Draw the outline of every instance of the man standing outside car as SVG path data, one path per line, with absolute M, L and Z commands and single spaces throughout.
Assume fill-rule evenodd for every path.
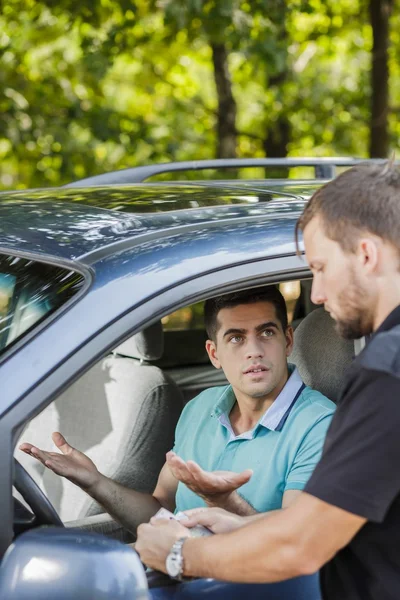
M 200 522 L 217 532 L 229 532 L 206 539 L 186 539 L 187 530 L 178 523 L 160 522 L 139 527 L 137 549 L 145 564 L 165 571 L 165 559 L 176 539 L 182 539 L 182 575 L 210 577 L 231 581 L 274 582 L 320 570 L 323 600 L 397 600 L 400 596 L 400 384 L 400 171 L 392 163 L 382 165 L 359 165 L 347 171 L 318 190 L 309 201 L 296 227 L 303 232 L 307 260 L 314 275 L 312 297 L 313 303 L 324 304 L 336 322 L 338 331 L 346 338 L 355 339 L 373 333 L 372 339 L 352 364 L 326 440 L 322 457 L 304 491 L 283 514 L 242 518 L 235 517 L 220 509 L 190 511 L 190 526 Z

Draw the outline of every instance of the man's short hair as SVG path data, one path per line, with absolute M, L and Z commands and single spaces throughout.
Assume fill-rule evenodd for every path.
M 317 190 L 310 199 L 297 223 L 295 232 L 297 248 L 299 231 L 303 231 L 309 222 L 316 216 L 320 216 L 322 220 L 324 231 L 329 238 L 339 243 L 343 250 L 347 252 L 354 252 L 359 238 L 362 233 L 368 232 L 376 235 L 395 246 L 400 254 L 400 170 L 391 160 L 383 164 L 370 164 L 362 163 L 346 171 Z
M 225 308 L 233 308 L 239 305 L 248 304 L 252 304 L 260 302 L 270 302 L 275 308 L 277 318 L 281 324 L 284 332 L 285 332 L 288 326 L 288 322 L 287 309 L 284 297 L 278 289 L 273 285 L 269 285 L 260 287 L 231 293 L 206 300 L 204 308 L 204 316 L 205 326 L 209 339 L 216 341 L 218 326 L 218 315 L 221 310 Z

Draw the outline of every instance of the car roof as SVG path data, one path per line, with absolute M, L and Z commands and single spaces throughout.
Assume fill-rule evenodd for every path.
M 159 239 L 187 227 L 211 224 L 217 228 L 236 221 L 259 219 L 267 224 L 278 218 L 296 219 L 304 207 L 305 202 L 323 182 L 301 183 L 288 180 L 281 182 L 246 181 L 234 182 L 173 183 L 175 184 L 153 183 L 80 188 L 53 188 L 29 191 L 2 193 L 0 197 L 0 246 L 3 250 L 32 252 L 65 259 L 78 259 L 91 262 L 90 256 L 102 250 L 102 255 L 111 254 L 123 243 L 140 243 L 148 238 Z M 266 245 L 268 237 L 266 226 Z

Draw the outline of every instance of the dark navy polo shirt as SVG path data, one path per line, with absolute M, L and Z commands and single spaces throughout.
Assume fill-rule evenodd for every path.
M 400 600 L 400 305 L 387 318 L 352 364 L 338 406 L 327 434 L 322 457 L 304 491 L 326 502 L 352 513 L 366 518 L 368 522 L 345 548 L 340 551 L 321 570 L 322 591 L 324 600 Z

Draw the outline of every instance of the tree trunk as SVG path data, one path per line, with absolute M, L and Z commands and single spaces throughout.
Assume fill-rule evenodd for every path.
M 286 113 L 281 113 L 276 121 L 273 121 L 268 123 L 264 141 L 263 142 L 263 148 L 267 157 L 276 158 L 281 157 L 285 157 L 287 153 L 287 146 L 290 140 L 290 124 Z M 269 78 L 268 83 L 268 88 L 276 87 L 278 90 L 282 87 L 289 75 L 288 68 L 285 66 L 285 70 L 278 75 Z
M 236 157 L 237 138 L 236 129 L 236 122 L 237 106 L 232 91 L 232 86 L 228 66 L 228 54 L 224 44 L 211 43 L 214 71 L 214 75 L 218 100 L 217 123 L 217 158 L 232 158 Z
M 279 116 L 275 122 L 270 124 L 265 138 L 263 142 L 263 147 L 266 157 L 277 158 L 286 157 L 287 153 L 287 146 L 290 140 L 291 132 L 290 124 L 286 114 L 284 114 Z M 270 167 L 272 168 L 267 168 L 265 174 L 266 178 L 287 178 L 289 175 L 289 169 L 286 167 Z
M 371 158 L 382 157 L 387 157 L 389 152 L 389 139 L 388 124 L 389 102 L 389 80 L 388 57 L 389 33 L 389 20 L 392 7 L 392 0 L 370 0 L 369 9 L 373 38 L 371 81 L 371 111 L 370 134 L 370 142 L 369 153 Z
M 282 106 L 284 103 L 283 87 L 290 75 L 288 63 L 288 47 L 290 42 L 286 26 L 287 4 L 285 0 L 280 0 L 276 5 L 276 9 L 275 20 L 278 27 L 277 44 L 277 51 L 284 53 L 284 61 L 283 68 L 272 76 L 267 73 L 266 84 L 266 89 L 275 89 L 278 97 L 282 98 Z M 282 110 L 275 121 L 269 119 L 267 113 L 266 118 L 266 127 L 263 147 L 266 157 L 279 158 L 287 156 L 287 149 L 291 136 L 291 129 L 287 112 Z M 284 167 L 279 167 L 272 169 L 266 169 L 266 178 L 279 177 L 284 178 L 288 177 L 289 169 Z

